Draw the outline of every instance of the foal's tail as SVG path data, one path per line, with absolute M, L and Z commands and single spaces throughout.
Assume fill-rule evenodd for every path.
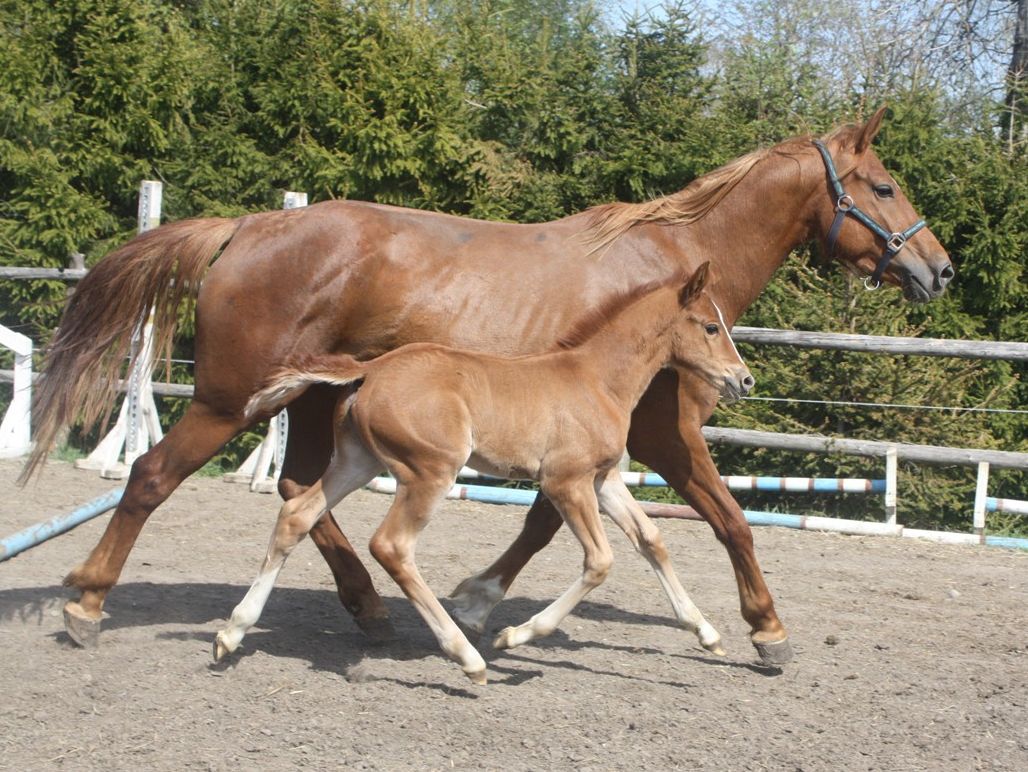
M 82 279 L 66 307 L 58 331 L 45 356 L 42 374 L 34 389 L 33 414 L 36 420 L 35 444 L 18 482 L 25 483 L 45 460 L 62 429 L 78 419 L 90 427 L 112 407 L 126 357 L 130 355 L 134 333 L 146 323 L 152 307 L 156 351 L 165 351 L 173 338 L 179 307 L 184 299 L 194 300 L 202 277 L 215 255 L 234 236 L 240 221 L 220 218 L 177 221 L 139 235 L 100 261 Z
M 316 383 L 324 383 L 340 386 L 351 384 L 365 379 L 369 365 L 345 354 L 336 354 L 305 358 L 292 365 L 282 368 L 272 375 L 261 389 L 250 398 L 245 410 L 245 417 L 251 418 L 264 414 L 271 414 L 300 395 L 310 386 Z

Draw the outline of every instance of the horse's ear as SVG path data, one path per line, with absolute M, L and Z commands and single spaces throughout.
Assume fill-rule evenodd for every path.
M 684 307 L 690 303 L 703 290 L 706 285 L 708 280 L 710 263 L 707 261 L 700 266 L 684 284 L 679 294 L 679 301 L 681 306 Z
M 870 146 L 873 140 L 879 131 L 886 109 L 885 105 L 878 109 L 859 131 L 856 141 L 855 150 L 858 155 L 863 154 Z

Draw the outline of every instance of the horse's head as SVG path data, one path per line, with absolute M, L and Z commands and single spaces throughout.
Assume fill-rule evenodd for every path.
M 901 287 L 906 298 L 915 302 L 925 302 L 941 295 L 954 273 L 948 254 L 924 223 L 871 148 L 871 143 L 879 129 L 884 112 L 882 107 L 865 125 L 838 130 L 824 140 L 815 143 L 825 172 L 825 191 L 822 201 L 815 200 L 821 240 L 827 254 L 837 258 L 856 272 L 866 276 L 865 287 L 874 288 L 884 282 Z
M 754 379 L 734 344 L 722 313 L 705 289 L 709 275 L 709 262 L 705 262 L 683 283 L 678 291 L 679 312 L 674 323 L 670 363 L 673 367 L 691 370 L 718 389 L 721 397 L 733 402 L 746 394 L 754 387 Z

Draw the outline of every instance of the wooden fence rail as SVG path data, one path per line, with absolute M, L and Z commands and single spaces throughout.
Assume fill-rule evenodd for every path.
M 852 351 L 875 354 L 942 356 L 975 359 L 1001 359 L 1013 361 L 1028 361 L 1028 342 L 1002 342 L 982 340 L 962 340 L 866 335 L 801 331 L 735 326 L 732 331 L 732 337 L 737 342 L 807 348 Z

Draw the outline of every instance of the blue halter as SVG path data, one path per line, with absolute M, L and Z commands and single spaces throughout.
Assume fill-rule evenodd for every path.
M 847 215 L 851 215 L 884 240 L 885 249 L 871 276 L 864 279 L 864 287 L 870 290 L 878 289 L 884 272 L 893 258 L 903 247 L 909 239 L 927 225 L 923 219 L 901 232 L 889 232 L 866 213 L 857 207 L 850 196 L 845 193 L 829 151 L 821 141 L 814 139 L 813 144 L 817 147 L 823 159 L 836 197 L 835 216 L 827 237 L 827 246 L 829 255 L 834 254 L 837 239 L 843 222 Z

